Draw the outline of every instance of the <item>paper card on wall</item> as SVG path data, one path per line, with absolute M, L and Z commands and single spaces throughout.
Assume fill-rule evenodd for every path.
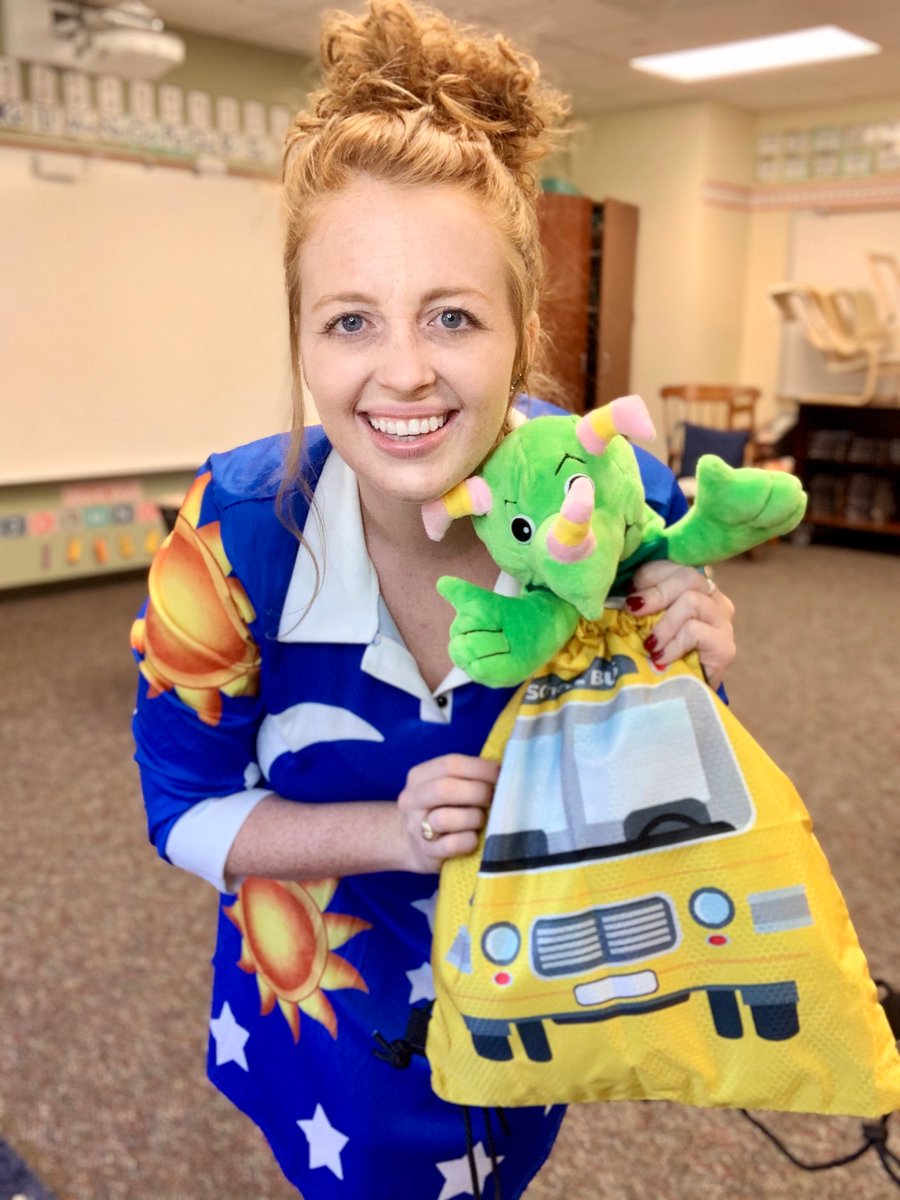
M 30 65 L 29 76 L 29 93 L 33 104 L 43 106 L 55 105 L 57 98 L 57 76 L 54 69 L 45 65 L 36 63 Z
M 812 135 L 812 147 L 814 152 L 828 153 L 840 150 L 842 145 L 842 133 L 839 128 L 831 127 L 824 127 L 813 130 Z
M 124 116 L 125 112 L 124 103 L 124 92 L 123 81 L 117 76 L 106 75 L 98 78 L 96 86 L 97 94 L 97 107 L 101 117 L 110 119 Z
M 33 117 L 30 103 L 12 98 L 7 100 L 0 99 L 0 128 L 15 129 L 21 130 L 31 128 L 33 124 Z
M 132 80 L 130 84 L 130 112 L 132 117 L 140 121 L 150 123 L 156 121 L 156 95 L 154 86 L 148 80 Z
M 159 89 L 158 95 L 159 105 L 159 116 L 163 125 L 174 126 L 184 124 L 184 99 L 182 89 L 176 85 L 168 84 L 162 84 Z
M 63 73 L 62 83 L 65 113 L 64 133 L 68 137 L 86 140 L 95 139 L 99 133 L 99 121 L 98 116 L 91 106 L 92 98 L 89 78 L 84 72 L 68 71 Z
M 65 71 L 62 76 L 62 83 L 64 106 L 67 113 L 85 111 L 91 107 L 91 95 L 89 78 L 85 73 L 77 71 Z
M 176 151 L 188 151 L 190 147 L 190 135 L 184 120 L 184 95 L 182 89 L 176 85 L 166 84 L 160 86 L 158 94 L 160 129 L 160 142 L 165 148 Z
M 55 512 L 48 510 L 39 510 L 28 514 L 28 534 L 33 537 L 49 535 L 56 532 L 58 525 L 58 516 Z
M 212 128 L 212 104 L 210 94 L 197 90 L 192 90 L 187 93 L 187 123 L 192 128 L 200 130 L 208 130 Z
M 63 134 L 65 121 L 63 110 L 57 105 L 35 104 L 30 105 L 30 125 L 33 131 L 43 136 L 58 137 Z
M 872 165 L 872 153 L 866 145 L 844 151 L 843 160 L 843 171 L 845 175 L 856 176 L 863 176 L 871 173 Z
M 786 154 L 798 156 L 799 155 L 805 155 L 809 152 L 810 142 L 810 135 L 808 130 L 795 130 L 784 133 L 784 149 Z
M 240 106 L 237 98 L 229 96 L 218 96 L 216 100 L 216 124 L 220 133 L 235 134 L 240 133 Z
M 756 160 L 755 171 L 755 178 L 762 183 L 769 183 L 778 182 L 780 175 L 780 159 L 776 157 L 761 157 Z
M 245 157 L 246 149 L 241 129 L 241 117 L 240 104 L 236 97 L 220 96 L 216 100 L 216 123 L 221 154 L 230 159 L 240 159 Z
M 269 111 L 269 128 L 272 139 L 279 145 L 283 144 L 292 120 L 291 110 L 285 105 L 271 105 Z
M 782 148 L 782 135 L 780 131 L 778 132 L 768 132 L 760 135 L 757 142 L 757 155 L 761 158 L 771 158 L 780 155 Z
M 106 75 L 98 78 L 96 86 L 100 135 L 104 140 L 119 142 L 125 141 L 127 137 L 127 123 L 125 112 L 123 81 L 119 77 Z
M 243 106 L 244 116 L 244 132 L 248 137 L 257 138 L 265 138 L 268 132 L 267 127 L 265 106 L 257 101 L 246 101 Z
M 7 57 L 0 57 L 0 102 L 8 100 L 22 100 L 22 86 L 20 64 L 14 59 Z
M 0 518 L 0 537 L 7 538 L 16 538 L 24 536 L 26 532 L 26 520 L 24 515 L 16 514 L 7 515 Z
M 209 93 L 197 90 L 192 90 L 187 93 L 187 121 L 191 136 L 191 148 L 195 153 L 216 154 L 219 150 L 218 139 L 212 127 L 212 102 Z
M 841 157 L 838 152 L 830 151 L 814 155 L 813 162 L 813 175 L 817 178 L 832 178 L 840 174 Z
M 881 144 L 876 153 L 875 166 L 877 171 L 881 173 L 889 173 L 900 172 L 900 146 L 896 147 L 891 143 Z
M 783 160 L 782 169 L 782 175 L 784 180 L 789 181 L 800 181 L 808 178 L 809 170 L 808 160 L 806 156 L 794 155 L 790 155 Z

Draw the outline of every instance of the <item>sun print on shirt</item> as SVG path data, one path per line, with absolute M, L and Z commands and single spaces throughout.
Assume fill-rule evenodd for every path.
M 240 581 L 230 574 L 231 567 L 223 546 L 219 521 L 210 522 L 198 528 L 203 497 L 212 476 L 208 471 L 195 480 L 178 515 L 174 529 L 164 541 L 151 566 L 148 581 L 149 599 L 145 615 L 132 624 L 131 646 L 141 656 L 140 671 L 148 681 L 150 699 L 170 690 L 197 713 L 203 723 L 214 727 L 220 723 L 223 697 L 253 696 L 257 694 L 260 654 L 247 628 L 256 613 Z
M 355 967 L 333 952 L 357 934 L 372 927 L 370 923 L 355 916 L 325 912 L 340 881 L 337 877 L 295 884 L 250 876 L 239 886 L 237 901 L 224 912 L 242 934 L 241 955 L 237 965 L 247 973 L 255 974 L 261 1002 L 260 1015 L 267 1016 L 277 1004 L 290 1029 L 295 1044 L 300 1037 L 300 1012 L 323 1024 L 333 1038 L 337 1037 L 339 1022 L 325 991 L 347 988 L 368 992 L 367 984 Z

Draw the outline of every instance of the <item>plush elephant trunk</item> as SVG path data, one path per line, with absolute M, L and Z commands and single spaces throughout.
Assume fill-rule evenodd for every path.
M 593 482 L 585 476 L 579 476 L 574 480 L 564 501 L 560 512 L 556 517 L 547 536 L 546 546 L 548 554 L 556 561 L 562 563 L 580 562 L 596 549 L 596 539 L 591 526 L 595 495 Z

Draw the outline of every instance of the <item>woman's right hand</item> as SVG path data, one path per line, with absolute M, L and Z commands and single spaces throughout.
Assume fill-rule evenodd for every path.
M 459 754 L 451 754 L 422 762 L 409 771 L 406 784 L 397 801 L 407 841 L 407 870 L 419 873 L 437 873 L 446 859 L 471 853 L 477 846 L 479 832 L 484 825 L 499 771 L 499 764 L 483 758 Z

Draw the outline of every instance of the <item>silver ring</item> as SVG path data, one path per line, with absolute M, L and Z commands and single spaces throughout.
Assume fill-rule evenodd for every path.
M 426 817 L 421 820 L 420 826 L 423 839 L 429 842 L 435 840 L 436 834 L 427 817 Z
M 717 589 L 717 585 L 711 577 L 707 577 L 706 582 L 708 595 L 712 595 Z

